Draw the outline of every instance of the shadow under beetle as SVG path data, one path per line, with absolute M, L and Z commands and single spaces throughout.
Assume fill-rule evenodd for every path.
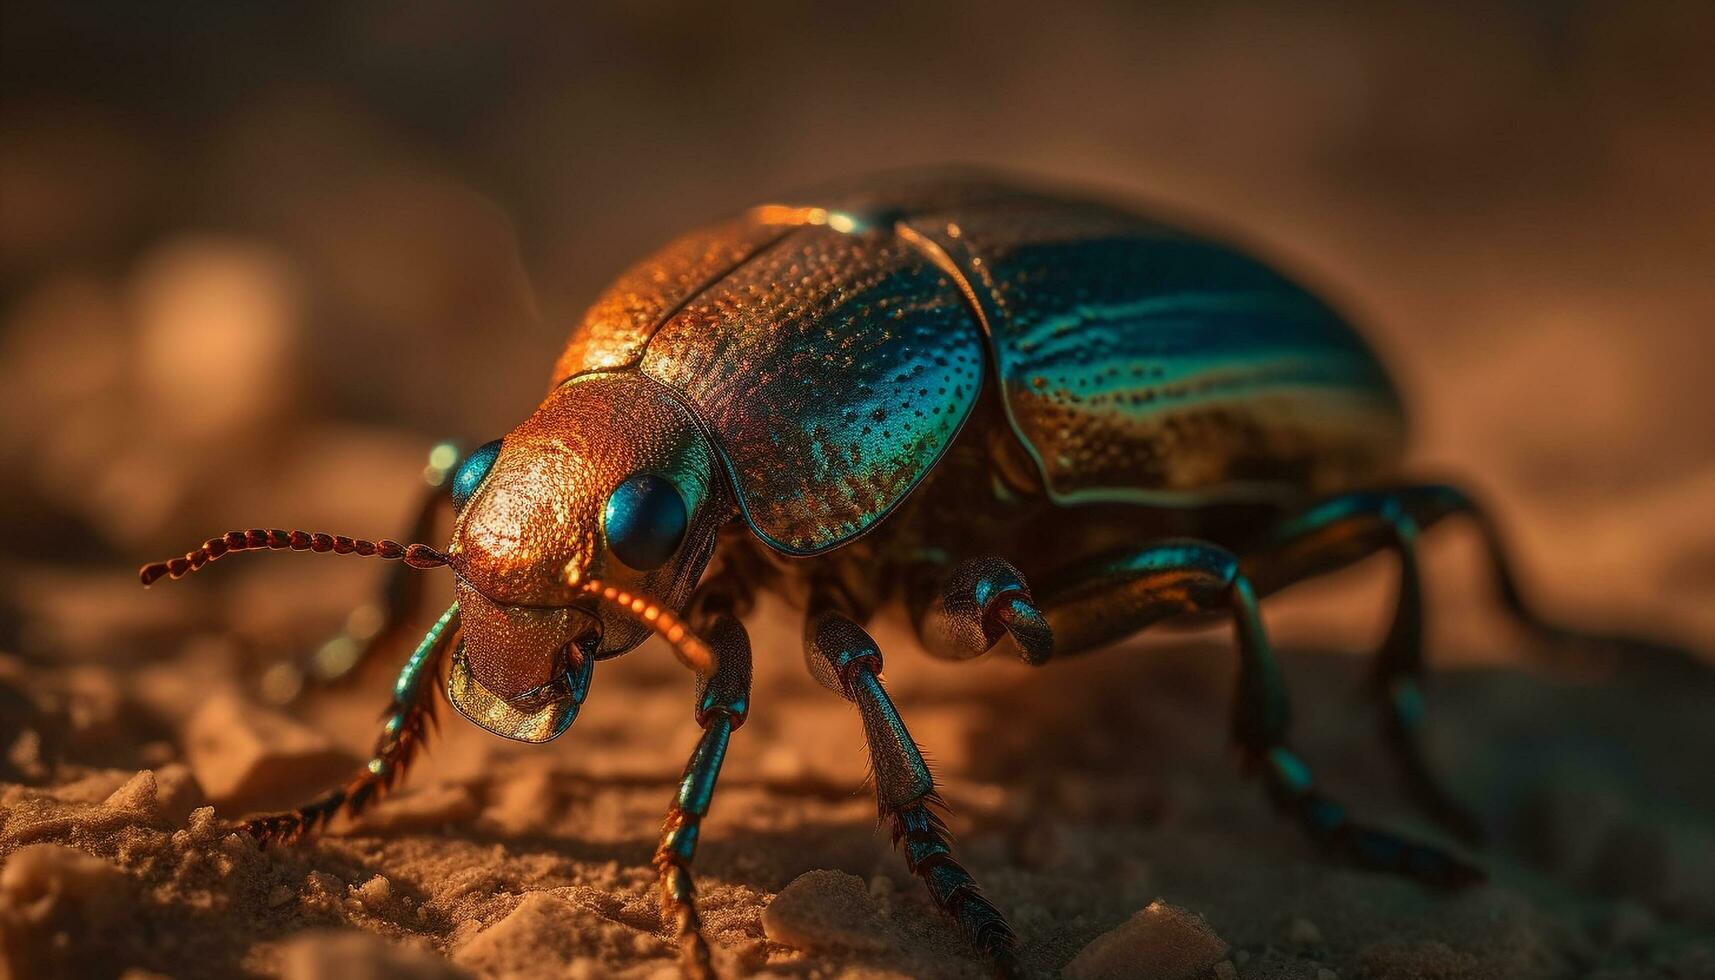
M 688 976 L 713 974 L 689 871 L 728 742 L 747 717 L 751 648 L 742 622 L 759 590 L 776 590 L 807 610 L 802 643 L 811 674 L 860 713 L 880 807 L 909 866 L 972 944 L 1003 974 L 1016 969 L 1014 932 L 951 851 L 931 774 L 882 682 L 883 654 L 862 626 L 882 604 L 900 597 L 931 655 L 965 660 L 1001 645 L 1033 666 L 1084 653 L 1185 613 L 1232 617 L 1241 665 L 1230 731 L 1275 803 L 1337 859 L 1452 887 L 1482 876 L 1454 855 L 1353 821 L 1288 745 L 1288 698 L 1257 608 L 1260 597 L 1380 551 L 1394 552 L 1404 569 L 1393 622 L 1375 657 L 1374 690 L 1384 703 L 1388 741 L 1424 809 L 1461 838 L 1476 840 L 1479 825 L 1433 778 L 1421 752 L 1423 652 L 1417 539 L 1428 526 L 1455 514 L 1475 519 L 1506 607 L 1533 625 L 1491 523 L 1462 491 L 1400 478 L 1405 418 L 1393 384 L 1364 341 L 1326 304 L 1254 259 L 1225 246 L 1093 201 L 1028 190 L 992 178 L 898 177 L 764 206 L 683 237 L 622 275 L 585 316 L 556 365 L 547 398 L 528 420 L 447 470 L 455 523 L 447 550 L 297 531 L 235 531 L 141 573 L 144 583 L 182 575 L 235 550 L 285 549 L 381 556 L 413 568 L 452 567 L 457 597 L 407 660 L 372 761 L 342 788 L 295 811 L 249 820 L 259 839 L 295 839 L 366 805 L 399 780 L 425 735 L 438 677 L 457 711 L 492 733 L 535 743 L 555 738 L 574 721 L 597 664 L 658 633 L 696 674 L 695 719 L 704 730 L 669 811 L 656 857 L 665 916 Z M 415 612 L 422 592 L 394 573 L 384 638 Z M 416 536 L 433 528 L 431 497 Z

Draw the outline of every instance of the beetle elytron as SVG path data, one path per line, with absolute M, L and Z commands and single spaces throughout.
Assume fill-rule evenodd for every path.
M 883 603 L 900 597 L 932 655 L 971 659 L 1000 644 L 1033 666 L 1085 652 L 1182 613 L 1231 616 L 1242 662 L 1231 732 L 1277 804 L 1338 858 L 1444 885 L 1474 880 L 1480 872 L 1446 853 L 1352 822 L 1287 745 L 1287 695 L 1257 611 L 1261 596 L 1383 550 L 1397 554 L 1406 574 L 1374 675 L 1396 754 L 1427 811 L 1468 838 L 1478 828 L 1432 777 L 1420 753 L 1422 644 L 1416 539 L 1445 516 L 1469 514 L 1484 533 L 1505 605 L 1527 615 L 1490 524 L 1459 490 L 1400 480 L 1404 416 L 1393 385 L 1363 341 L 1324 303 L 1243 253 L 1112 208 L 983 179 L 920 176 L 775 203 L 683 237 L 626 273 L 594 304 L 557 363 L 546 400 L 518 429 L 468 455 L 447 481 L 456 517 L 448 549 L 289 531 L 235 531 L 141 573 L 144 583 L 185 574 L 229 552 L 261 548 L 362 554 L 454 569 L 457 598 L 408 659 L 373 760 L 344 787 L 293 812 L 253 818 L 247 827 L 261 839 L 295 838 L 363 807 L 399 779 L 424 735 L 439 675 L 456 710 L 496 735 L 540 743 L 566 730 L 586 696 L 595 664 L 659 633 L 696 674 L 695 719 L 703 729 L 655 853 L 666 915 L 689 975 L 712 971 L 688 873 L 729 738 L 747 717 L 751 646 L 741 623 L 759 590 L 776 589 L 805 608 L 804 653 L 815 679 L 857 707 L 881 806 L 910 867 L 974 946 L 1004 973 L 1014 964 L 1014 933 L 951 852 L 930 773 L 881 682 L 882 653 L 862 626 Z M 409 617 L 417 590 L 394 588 L 393 624 Z

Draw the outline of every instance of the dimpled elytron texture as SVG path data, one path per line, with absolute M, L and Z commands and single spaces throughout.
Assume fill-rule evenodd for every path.
M 683 395 L 723 448 L 750 525 L 774 547 L 800 555 L 826 550 L 864 531 L 897 504 L 933 466 L 967 417 L 982 387 L 983 353 L 977 324 L 955 283 L 887 227 L 848 235 L 822 226 L 803 226 L 695 297 L 658 329 L 646 348 L 640 369 Z
M 468 661 L 481 684 L 506 697 L 542 684 L 550 675 L 553 656 L 582 622 L 555 616 L 566 607 L 592 603 L 566 580 L 567 566 L 670 608 L 680 609 L 710 556 L 715 531 L 731 513 L 714 480 L 714 452 L 685 408 L 661 386 L 635 372 L 586 374 L 557 388 L 530 418 L 508 434 L 487 476 L 455 522 L 452 546 Z M 607 560 L 600 522 L 605 500 L 623 480 L 641 471 L 668 477 L 683 495 L 691 524 L 676 555 L 657 569 L 641 573 Z M 599 657 L 630 649 L 649 634 L 649 628 L 605 604 L 596 609 L 604 631 Z
M 681 236 L 655 254 L 627 269 L 594 303 L 572 335 L 554 370 L 553 385 L 587 370 L 616 368 L 634 364 L 653 330 L 684 301 L 780 237 L 786 229 L 765 226 L 739 218 Z
M 1325 305 L 1270 270 L 1233 250 L 1099 206 L 1036 198 L 980 205 L 911 218 L 910 225 L 942 248 L 969 282 L 985 313 L 1009 414 L 1019 435 L 1034 452 L 1051 495 L 1062 502 L 1104 500 L 1168 503 L 1297 488 L 1330 491 L 1376 477 L 1394 463 L 1404 440 L 1404 419 L 1391 382 L 1362 340 Z

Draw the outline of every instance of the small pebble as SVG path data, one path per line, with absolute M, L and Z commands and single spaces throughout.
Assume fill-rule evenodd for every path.
M 1114 928 L 1094 939 L 1065 967 L 1062 976 L 1070 980 L 1190 980 L 1226 960 L 1229 947 L 1198 914 L 1157 900 Z
M 1290 942 L 1300 946 L 1311 946 L 1320 945 L 1324 942 L 1324 938 L 1318 926 L 1308 918 L 1298 917 L 1291 921 L 1287 930 L 1287 937 Z
M 1231 960 L 1224 960 L 1215 964 L 1211 971 L 1216 980 L 1235 980 L 1238 976 L 1237 968 Z
M 103 805 L 111 809 L 135 812 L 139 820 L 146 823 L 159 819 L 158 790 L 155 775 L 150 769 L 141 771 L 107 797 Z
M 1317 969 L 1316 980 L 1339 980 L 1337 973 L 1334 971 L 1325 967 Z
M 282 883 L 271 888 L 266 899 L 266 903 L 269 908 L 278 908 L 291 902 L 295 897 L 295 891 Z
M 865 882 L 854 875 L 832 870 L 814 870 L 801 875 L 786 886 L 771 902 L 762 917 L 763 933 L 772 941 L 801 950 L 820 950 L 834 948 L 881 951 L 892 948 L 892 933 Z
M 385 876 L 376 875 L 361 885 L 352 887 L 351 891 L 366 910 L 374 911 L 386 906 L 392 895 L 390 882 Z
M 182 733 L 187 763 L 210 800 L 235 810 L 261 810 L 277 808 L 314 793 L 348 774 L 353 762 L 320 733 L 292 719 L 226 692 L 211 695 L 185 724 Z
M 383 980 L 400 977 L 422 978 L 426 980 L 463 980 L 469 976 L 435 952 L 356 931 L 299 933 L 286 942 L 281 951 L 281 975 L 284 980 Z

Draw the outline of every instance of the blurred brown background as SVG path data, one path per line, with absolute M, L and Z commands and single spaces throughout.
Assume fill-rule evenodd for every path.
M 1715 632 L 1715 397 L 1715 276 L 1715 8 L 1706 3 L 1517 2 L 1496 4 L 896 5 L 859 16 L 824 5 L 777 3 L 722 9 L 662 3 L 460 5 L 20 4 L 4 6 L 0 144 L 0 481 L 0 545 L 9 563 L 134 565 L 231 525 L 285 524 L 393 534 L 422 446 L 445 435 L 473 444 L 503 432 L 534 406 L 555 353 L 584 305 L 620 268 L 687 226 L 786 189 L 857 171 L 954 161 L 1011 167 L 1155 203 L 1252 242 L 1343 301 L 1364 319 L 1416 405 L 1421 460 L 1466 474 L 1496 497 L 1545 595 L 1600 621 L 1619 609 L 1708 647 Z
M 1580 625 L 1630 627 L 1715 652 L 1715 4 L 1687 2 L 1312 3 L 869 5 L 763 3 L 730 10 L 675 4 L 46 4 L 0 1 L 0 746 L 23 784 L 0 788 L 0 850 L 28 840 L 70 843 L 123 870 L 122 904 L 54 925 L 56 949 L 188 976 L 267 972 L 320 949 L 304 929 L 359 927 L 444 952 L 481 973 L 515 947 L 544 976 L 591 952 L 644 972 L 666 962 L 647 863 L 661 809 L 694 738 L 686 679 L 658 650 L 604 668 L 579 729 L 545 752 L 449 723 L 390 817 L 308 849 L 235 850 L 235 866 L 196 865 L 220 833 L 207 819 L 132 813 L 136 769 L 157 769 L 168 811 L 208 797 L 225 820 L 257 805 L 221 780 L 246 766 L 285 806 L 309 792 L 280 774 L 307 757 L 339 777 L 366 748 L 396 654 L 343 691 L 292 705 L 294 741 L 260 737 L 245 757 L 226 743 L 292 725 L 260 707 L 258 674 L 316 649 L 375 583 L 376 563 L 259 556 L 144 594 L 134 569 L 230 527 L 286 526 L 383 537 L 403 532 L 427 446 L 449 436 L 468 447 L 502 434 L 533 409 L 568 330 L 607 280 L 677 232 L 780 191 L 866 171 L 949 162 L 999 166 L 1129 197 L 1252 244 L 1353 310 L 1396 372 L 1415 411 L 1417 464 L 1487 490 L 1543 606 Z M 1093 657 L 1048 673 L 889 654 L 890 683 L 942 773 L 972 865 L 1019 924 L 1033 972 L 1058 971 L 1087 942 L 1162 894 L 1209 916 L 1255 977 L 1346 976 L 1407 940 L 1406 967 L 1480 951 L 1466 975 L 1570 976 L 1596 961 L 1581 932 L 1628 969 L 1644 963 L 1636 910 L 1683 930 L 1715 923 L 1706 692 L 1659 682 L 1564 683 L 1549 672 L 1451 671 L 1437 689 L 1436 755 L 1515 847 L 1488 852 L 1499 885 L 1453 902 L 1393 880 L 1330 870 L 1220 759 L 1227 637 L 1149 640 L 1160 657 Z M 873 826 L 855 719 L 802 675 L 791 614 L 766 604 L 756 625 L 758 711 L 735 744 L 698 871 L 716 942 L 795 976 L 841 964 L 764 941 L 763 907 L 801 871 L 832 867 L 868 876 L 898 931 L 871 958 L 911 949 L 911 975 L 975 976 Z M 1355 663 L 1315 652 L 1363 650 L 1383 629 L 1391 569 L 1376 561 L 1268 606 L 1300 698 L 1298 732 L 1335 787 L 1394 823 L 1403 813 L 1351 695 Z M 1433 660 L 1519 660 L 1520 643 L 1494 616 L 1469 536 L 1447 531 L 1426 546 Z M 602 912 L 579 928 L 519 925 L 520 895 L 550 893 Z M 1319 919 L 1330 947 L 1281 953 L 1285 916 Z M 405 896 L 378 912 L 345 894 L 378 874 Z M 1519 862 L 1571 884 L 1552 895 Z M 881 626 L 885 648 L 910 646 L 902 628 Z M 63 848 L 42 874 L 71 874 Z M 621 921 L 619 953 L 600 945 Z

